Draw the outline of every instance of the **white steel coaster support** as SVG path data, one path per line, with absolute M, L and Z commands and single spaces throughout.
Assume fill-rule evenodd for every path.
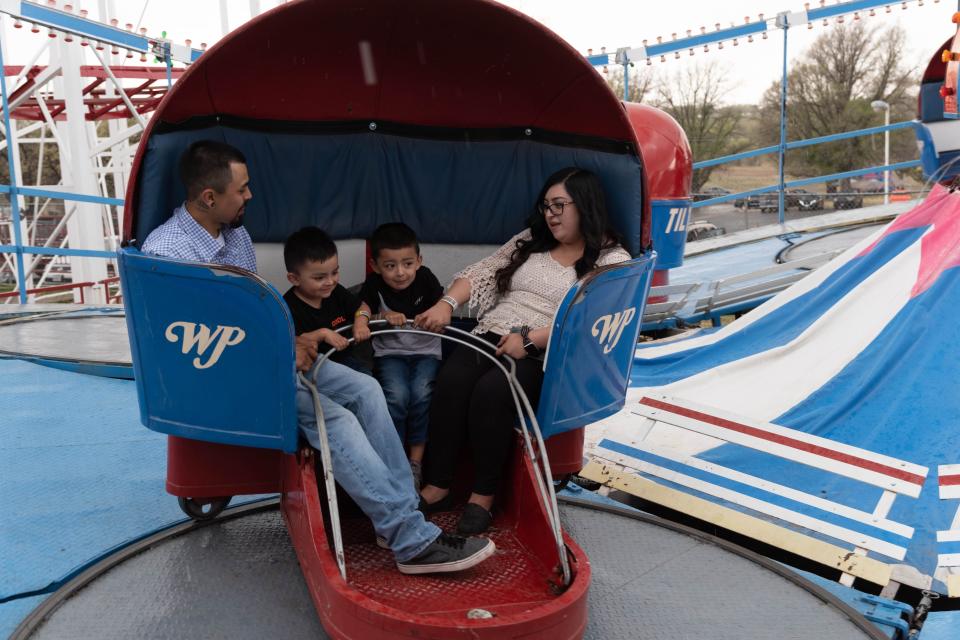
M 62 77 L 56 84 L 60 85 L 66 108 L 66 120 L 57 123 L 61 140 L 66 141 L 69 149 L 69 162 L 64 162 L 61 149 L 61 170 L 64 183 L 74 192 L 94 194 L 99 191 L 89 151 L 91 146 L 88 140 L 82 91 L 83 83 L 80 73 L 82 57 L 78 42 L 68 43 L 60 40 L 57 47 L 51 47 L 51 59 L 55 52 L 62 70 Z M 78 201 L 76 213 L 67 223 L 70 249 L 106 250 L 100 205 Z M 101 281 L 107 277 L 107 263 L 101 258 L 70 256 L 72 282 Z M 74 302 L 80 302 L 80 290 L 74 290 Z M 102 299 L 90 302 L 106 302 Z
M 5 141 L 12 149 L 13 173 L 19 180 L 23 180 L 23 175 L 19 142 L 22 133 L 17 130 L 17 121 L 11 119 L 10 139 Z M 17 201 L 20 213 L 20 237 L 26 239 L 29 227 L 25 214 L 25 198 L 17 194 Z M 26 274 L 23 283 L 18 283 L 18 288 L 23 290 L 33 287 L 33 278 Z M 0 47 L 2 47 L 2 60 L 8 60 L 8 52 L 4 38 L 0 38 Z M 12 216 L 8 225 L 9 238 L 15 238 L 13 217 Z M 17 273 L 12 254 L 10 261 L 11 270 L 15 278 Z M 3 17 L 0 17 L 0 34 L 4 33 L 6 28 Z M 10 298 L 9 301 L 16 302 L 17 298 Z M 4 72 L 0 68 L 0 73 Z

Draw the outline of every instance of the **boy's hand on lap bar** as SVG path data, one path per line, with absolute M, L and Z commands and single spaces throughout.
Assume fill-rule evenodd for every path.
M 369 339 L 371 335 L 367 320 L 361 316 L 356 318 L 353 328 L 353 336 L 356 342 L 363 342 Z
M 336 348 L 339 352 L 343 350 L 349 345 L 349 340 L 343 336 L 329 329 L 322 329 L 320 333 L 321 339 L 324 343 Z
M 403 326 L 406 322 L 406 318 L 404 314 L 399 312 L 385 312 L 384 315 L 384 319 L 392 326 Z

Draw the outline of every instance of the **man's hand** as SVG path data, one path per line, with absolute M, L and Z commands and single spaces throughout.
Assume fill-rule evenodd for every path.
M 295 344 L 296 370 L 305 372 L 309 370 L 318 356 L 318 351 L 317 340 L 306 335 L 296 336 Z
M 404 314 L 399 312 L 385 312 L 383 315 L 384 319 L 392 326 L 403 326 L 406 322 L 406 318 Z
M 343 336 L 330 329 L 322 329 L 320 332 L 320 339 L 325 343 L 335 348 L 340 352 L 349 346 L 349 340 Z
M 416 316 L 414 320 L 415 326 L 437 333 L 442 332 L 444 328 L 450 324 L 453 310 L 451 306 L 443 301 L 439 301 L 426 311 Z
M 523 339 L 519 333 L 511 333 L 501 337 L 496 353 L 497 356 L 505 354 L 518 360 L 526 357 L 527 353 L 523 346 Z

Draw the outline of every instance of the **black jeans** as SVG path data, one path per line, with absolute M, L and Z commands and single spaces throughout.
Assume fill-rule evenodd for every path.
M 475 471 L 473 492 L 482 495 L 492 495 L 496 493 L 505 466 L 509 459 L 514 438 L 513 433 L 518 417 L 506 377 L 489 359 L 460 344 L 441 368 L 437 378 L 430 413 L 425 478 L 428 483 L 441 488 L 450 488 L 460 457 L 460 451 L 465 444 L 469 445 Z M 517 377 L 535 410 L 543 381 L 543 363 L 540 359 L 525 358 L 517 361 Z M 500 335 L 489 332 L 481 337 L 496 345 Z

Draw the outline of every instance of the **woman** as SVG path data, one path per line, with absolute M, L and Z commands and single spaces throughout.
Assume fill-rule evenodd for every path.
M 496 355 L 507 354 L 517 360 L 517 379 L 535 406 L 544 380 L 542 356 L 547 344 L 554 315 L 564 295 L 575 282 L 597 267 L 629 260 L 631 255 L 617 243 L 617 235 L 608 222 L 605 197 L 598 177 L 589 171 L 570 167 L 551 175 L 540 192 L 526 229 L 489 256 L 458 273 L 444 298 L 416 318 L 416 325 L 437 332 L 450 324 L 453 311 L 464 302 L 479 311 L 479 323 L 474 333 L 497 346 Z M 458 533 L 467 535 L 484 532 L 491 525 L 494 496 L 511 450 L 516 419 L 515 408 L 506 378 L 488 359 L 462 345 L 456 349 L 438 374 L 431 409 L 425 484 L 421 492 L 421 509 L 429 513 L 450 508 L 452 500 L 449 494 L 462 445 L 470 444 L 475 473 L 471 495 L 458 524 Z

